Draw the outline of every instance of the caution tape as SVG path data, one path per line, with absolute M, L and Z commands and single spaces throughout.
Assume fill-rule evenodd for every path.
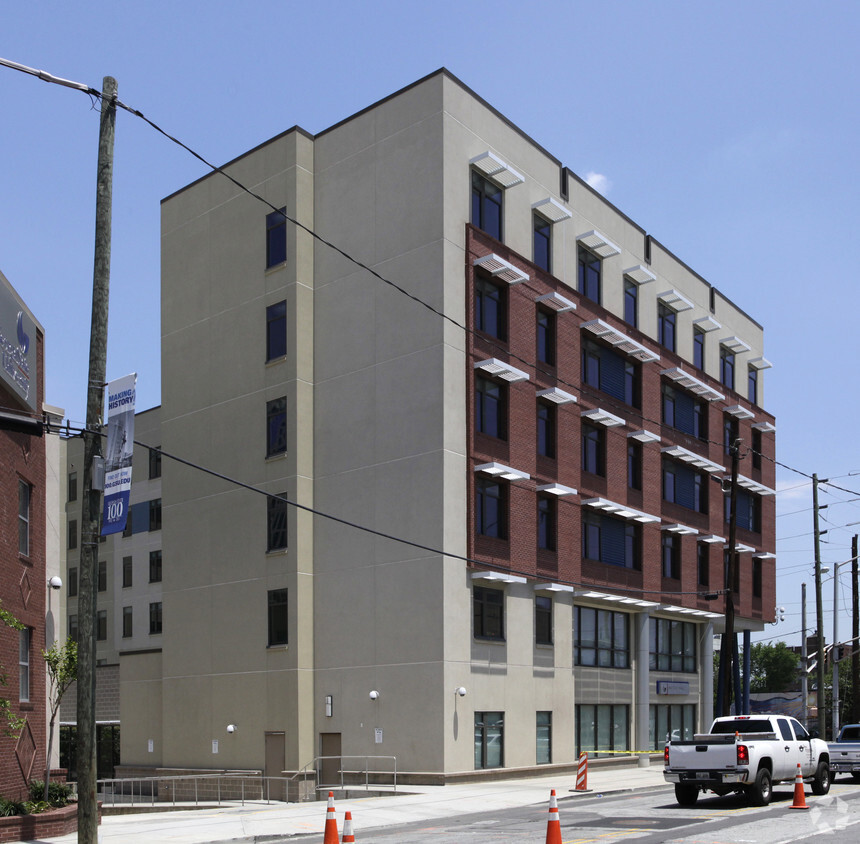
M 594 755 L 603 754 L 628 755 L 645 754 L 656 754 L 661 753 L 664 751 L 655 749 L 647 750 L 613 750 L 590 749 L 588 750 L 580 751 L 589 755 L 594 754 Z

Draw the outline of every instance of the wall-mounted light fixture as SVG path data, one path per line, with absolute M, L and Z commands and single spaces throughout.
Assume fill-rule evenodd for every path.
M 378 699 L 380 695 L 380 693 L 376 690 L 372 690 L 369 694 L 369 698 L 374 701 Z
M 459 697 L 463 697 L 466 696 L 467 692 L 466 688 L 462 686 L 461 686 L 456 689 L 455 690 L 455 694 L 459 696 Z
M 333 699 L 332 695 L 325 695 L 325 717 L 332 717 L 333 713 Z

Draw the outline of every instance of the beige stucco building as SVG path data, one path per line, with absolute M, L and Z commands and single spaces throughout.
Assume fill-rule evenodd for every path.
M 157 439 L 166 453 L 162 467 L 163 631 L 124 642 L 119 659 L 123 768 L 296 771 L 320 756 L 391 756 L 400 771 L 428 777 L 491 769 L 574 764 L 580 749 L 657 749 L 663 732 L 698 730 L 711 716 L 713 631 L 722 621 L 719 576 L 726 532 L 720 495 L 690 510 L 660 489 L 667 462 L 706 478 L 724 476 L 723 418 L 772 457 L 774 421 L 763 409 L 763 334 L 762 327 L 444 69 L 316 135 L 293 127 L 223 167 L 256 197 L 217 173 L 201 179 L 162 201 L 162 402 Z M 744 476 L 754 518 L 743 538 L 738 624 L 760 628 L 773 608 L 773 463 L 753 467 Z M 628 406 L 580 373 L 581 349 L 621 349 L 640 389 Z M 476 436 L 476 372 L 489 362 L 504 394 L 505 432 Z M 713 421 L 704 439 L 666 420 L 662 383 L 695 397 Z M 585 518 L 593 516 L 600 531 L 620 523 L 630 539 L 630 558 L 585 560 Z M 535 392 L 559 412 L 554 463 L 536 457 Z M 506 331 L 494 337 L 475 310 L 479 279 L 505 300 Z M 552 319 L 558 348 L 551 373 L 535 359 L 535 301 Z M 597 426 L 605 457 L 603 475 L 580 466 L 582 414 Z M 625 483 L 633 443 L 643 454 L 645 484 Z M 583 254 L 593 257 L 601 294 L 582 286 Z M 493 493 L 504 503 L 504 531 L 482 510 Z M 727 354 L 743 388 L 728 383 Z

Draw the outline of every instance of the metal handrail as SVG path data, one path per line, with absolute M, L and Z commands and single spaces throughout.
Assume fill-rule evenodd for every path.
M 246 800 L 253 801 L 254 797 L 246 797 L 246 782 L 251 781 L 259 787 L 260 800 L 271 803 L 271 781 L 281 783 L 286 796 L 290 780 L 286 777 L 269 777 L 258 774 L 235 772 L 233 773 L 192 774 L 129 778 L 118 778 L 98 780 L 97 788 L 104 805 L 136 805 L 135 798 L 140 806 L 146 803 L 151 806 L 155 806 L 160 784 L 166 784 L 171 790 L 171 800 L 158 800 L 159 803 L 170 803 L 175 806 L 178 802 L 191 803 L 190 799 L 176 801 L 177 783 L 187 782 L 193 785 L 194 793 L 193 804 L 198 805 L 200 801 L 199 788 L 200 781 L 216 781 L 216 800 L 203 802 L 215 802 L 217 805 L 240 802 L 243 807 Z M 222 797 L 222 783 L 227 780 L 239 781 L 240 789 L 240 796 L 235 798 Z M 111 799 L 118 796 L 129 797 L 131 801 Z M 144 784 L 151 784 L 144 794 Z
M 391 769 L 393 791 L 397 791 L 397 773 L 396 756 L 376 755 L 339 755 L 337 756 L 317 756 L 307 763 L 298 771 L 289 778 L 291 782 L 301 776 L 303 783 L 307 782 L 309 771 L 313 772 L 316 782 L 315 790 L 336 787 L 345 788 L 344 774 L 362 773 L 362 770 L 348 771 L 344 769 L 344 760 L 364 760 L 364 787 L 366 791 L 370 789 L 369 777 L 371 760 L 391 760 L 393 764 Z M 327 784 L 321 782 L 322 764 L 317 764 L 327 760 L 339 760 L 338 772 L 340 776 L 340 783 L 331 783 Z M 390 772 L 374 770 L 373 774 L 384 774 Z

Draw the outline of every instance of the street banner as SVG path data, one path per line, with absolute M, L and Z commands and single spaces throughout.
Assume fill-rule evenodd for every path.
M 108 424 L 107 449 L 105 461 L 104 504 L 101 534 L 106 535 L 122 532 L 125 528 L 128 511 L 132 476 L 136 374 L 131 374 L 108 383 Z

